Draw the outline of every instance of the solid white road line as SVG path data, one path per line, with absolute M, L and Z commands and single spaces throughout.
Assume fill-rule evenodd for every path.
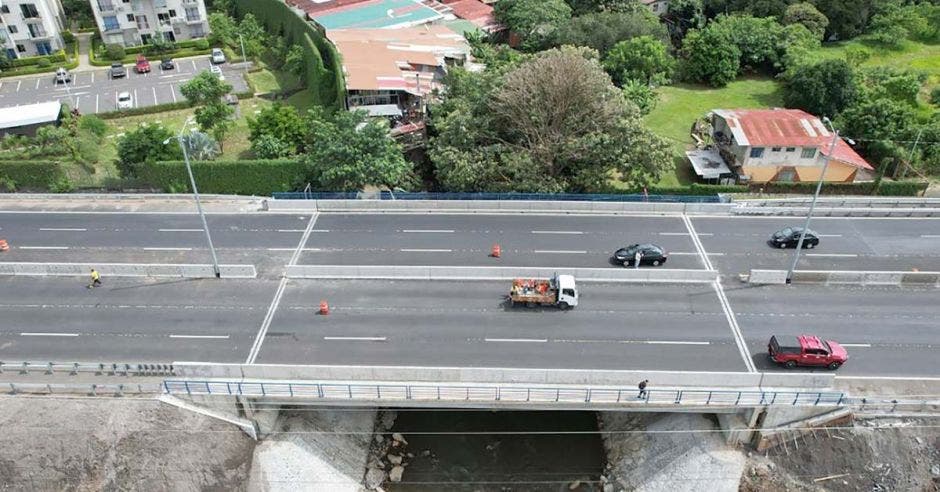
M 171 334 L 168 338 L 187 339 L 228 339 L 230 335 L 181 335 Z
M 696 252 L 667 252 L 668 255 L 691 256 L 697 256 L 700 254 Z M 712 256 L 723 256 L 726 254 L 724 253 L 719 253 L 715 252 L 717 253 L 707 253 L 707 255 Z
M 549 234 L 572 235 L 582 235 L 585 234 L 581 231 L 562 231 L 540 230 L 534 230 L 530 232 L 533 234 Z
M 56 337 L 77 337 L 80 335 L 76 333 L 59 333 L 37 332 L 21 332 L 19 336 L 33 336 Z
M 896 381 L 900 380 L 907 381 L 940 381 L 940 377 L 930 377 L 908 376 L 837 376 L 833 379 L 842 380 L 885 380 Z
M 143 250 L 150 251 L 191 251 L 193 248 L 171 247 L 144 247 Z
M 687 232 L 660 232 L 657 234 L 664 236 L 687 236 L 690 234 Z
M 399 250 L 401 252 L 438 252 L 449 253 L 453 251 L 450 249 L 422 249 L 408 248 L 404 248 Z
M 848 254 L 826 253 L 804 253 L 804 256 L 819 257 L 843 257 L 850 258 L 858 257 L 858 254 Z
M 716 281 L 711 283 L 718 296 L 719 302 L 725 315 L 740 353 L 748 372 L 757 372 L 749 351 L 733 311 L 721 285 L 720 281 Z
M 647 341 L 643 343 L 649 344 L 662 345 L 709 345 L 711 342 L 687 341 Z
M 828 237 L 832 238 L 837 237 L 843 237 L 843 235 L 841 234 L 818 234 L 818 237 Z
M 535 250 L 534 253 L 541 254 L 586 254 L 588 251 L 580 250 Z
M 452 230 L 420 230 L 406 229 L 401 231 L 401 232 L 406 233 L 453 233 L 456 231 Z
M 158 229 L 159 232 L 203 232 L 203 230 L 201 229 Z
M 846 347 L 871 348 L 871 344 L 863 343 L 840 343 L 841 346 Z
M 68 250 L 70 247 L 58 246 L 18 246 L 17 249 L 30 250 Z
M 330 341 L 385 341 L 388 339 L 385 337 L 354 337 L 332 336 L 324 336 L 322 339 Z
M 75 232 L 84 232 L 88 230 L 84 228 L 39 228 L 40 231 L 52 231 Z
M 306 231 L 303 229 L 278 229 L 277 232 L 284 233 L 302 233 Z
M 485 338 L 484 340 L 487 342 L 500 342 L 523 343 L 546 343 L 549 341 L 546 339 L 533 339 L 511 338 Z
M 929 235 L 922 235 L 919 237 L 924 238 L 940 238 L 940 235 L 931 235 L 927 234 Z

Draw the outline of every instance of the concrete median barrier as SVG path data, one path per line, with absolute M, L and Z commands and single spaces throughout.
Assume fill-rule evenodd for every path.
M 858 207 L 829 207 L 823 206 L 814 208 L 814 217 L 940 217 L 940 207 L 909 207 L 905 208 L 885 207 L 872 208 Z M 790 216 L 805 217 L 810 209 L 805 206 L 782 207 L 778 206 L 759 206 L 739 205 L 730 209 L 730 213 L 734 215 L 751 216 Z
M 787 272 L 784 270 L 769 270 L 751 269 L 748 278 L 748 283 L 768 285 L 786 284 Z
M 714 270 L 670 269 L 648 268 L 635 269 L 629 268 L 564 268 L 542 267 L 485 267 L 403 266 L 311 265 L 294 265 L 285 267 L 289 278 L 370 279 L 452 280 L 508 280 L 521 277 L 551 277 L 557 274 L 573 274 L 577 280 L 584 282 L 652 282 L 675 283 L 707 283 L 717 280 L 718 272 Z
M 147 264 L 103 263 L 39 263 L 17 262 L 1 262 L 0 267 L 0 275 L 35 276 L 87 276 L 92 268 L 96 269 L 103 277 L 164 277 L 187 278 L 215 278 L 213 266 L 208 264 Z M 254 265 L 220 265 L 221 278 L 255 278 L 257 274 Z
M 888 271 L 804 271 L 798 270 L 793 273 L 792 283 L 799 284 L 852 285 L 880 285 L 936 287 L 940 287 L 940 272 L 910 272 Z
M 620 214 L 635 213 L 656 215 L 691 214 L 725 214 L 735 207 L 733 204 L 711 203 L 600 202 L 582 201 L 466 200 L 272 200 L 265 200 L 264 209 L 271 211 L 316 211 L 330 213 L 485 213 L 584 214 Z

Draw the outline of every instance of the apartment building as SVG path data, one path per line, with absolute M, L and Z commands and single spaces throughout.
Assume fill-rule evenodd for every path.
M 62 6 L 59 0 L 0 0 L 0 45 L 9 59 L 51 54 L 63 48 L 64 44 L 60 33 L 64 28 L 64 16 Z
M 203 0 L 89 0 L 103 41 L 107 44 L 120 44 L 124 46 L 134 46 L 148 43 L 153 39 L 161 36 L 168 41 L 181 41 L 205 37 L 210 32 L 207 17 L 206 7 Z

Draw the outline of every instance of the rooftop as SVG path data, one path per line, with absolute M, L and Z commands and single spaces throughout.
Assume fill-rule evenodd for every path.
M 308 16 L 325 29 L 384 28 L 393 28 L 413 26 L 436 21 L 448 17 L 450 9 L 434 0 L 287 0 L 289 4 L 304 10 Z
M 493 7 L 484 3 L 479 0 L 441 0 L 445 5 L 453 10 L 454 15 L 460 18 L 471 22 L 476 26 L 487 31 L 493 29 L 497 26 L 493 13 Z
M 58 119 L 62 105 L 56 101 L 0 108 L 0 129 L 12 128 L 42 123 L 54 122 Z
M 816 147 L 824 156 L 828 153 L 832 135 L 820 119 L 799 109 L 789 109 L 775 108 L 773 109 L 716 109 L 711 112 L 725 119 L 737 144 L 745 146 Z M 864 169 L 873 170 L 873 167 L 841 138 L 837 140 L 832 158 Z

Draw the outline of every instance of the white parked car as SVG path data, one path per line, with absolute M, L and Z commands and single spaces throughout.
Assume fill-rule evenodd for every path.
M 220 67 L 212 65 L 209 69 L 212 74 L 218 77 L 220 81 L 224 81 L 225 79 L 224 75 Z
M 132 95 L 128 92 L 120 92 L 117 97 L 117 103 L 118 109 L 132 109 L 134 105 Z
M 222 49 L 218 48 L 213 48 L 211 53 L 210 58 L 211 63 L 216 64 L 221 64 L 226 62 L 226 58 L 224 53 Z

